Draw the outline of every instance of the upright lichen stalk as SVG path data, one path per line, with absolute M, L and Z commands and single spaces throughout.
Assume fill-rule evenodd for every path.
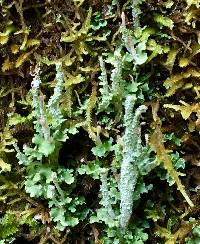
M 44 96 L 42 94 L 38 94 L 40 93 L 39 90 L 41 82 L 40 75 L 39 76 L 40 70 L 39 65 L 38 65 L 35 70 L 35 75 L 31 84 L 32 87 L 31 92 L 33 100 L 32 102 L 33 110 L 33 116 L 34 116 L 36 120 L 34 122 L 34 127 L 37 133 L 43 135 L 44 139 L 48 141 L 49 142 L 51 141 L 50 130 L 45 112 Z
M 141 160 L 142 147 L 141 143 L 140 130 L 140 123 L 139 121 L 142 113 L 146 112 L 146 106 L 142 105 L 136 109 L 135 113 L 133 113 L 134 104 L 135 104 L 136 97 L 128 95 L 125 101 L 125 113 L 124 117 L 125 129 L 125 133 L 123 137 L 123 160 L 121 165 L 120 188 L 120 225 L 122 229 L 126 228 L 129 222 L 132 213 L 133 203 L 133 195 L 139 174 L 138 161 L 137 159 L 140 158 Z
M 62 92 L 64 85 L 64 76 L 62 70 L 62 65 L 59 63 L 57 63 L 56 66 L 56 79 L 57 83 L 55 88 L 54 89 L 54 93 L 49 100 L 48 104 L 48 108 L 54 120 L 53 121 L 55 122 L 54 126 L 57 126 L 62 120 L 63 122 L 63 117 L 60 110 L 59 105 L 62 93 Z

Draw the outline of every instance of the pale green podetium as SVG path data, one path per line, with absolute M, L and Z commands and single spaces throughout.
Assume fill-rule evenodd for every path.
M 133 202 L 133 195 L 138 178 L 139 175 L 138 160 L 142 160 L 141 157 L 142 150 L 143 148 L 141 143 L 140 128 L 140 120 L 141 114 L 145 112 L 147 108 L 146 106 L 142 105 L 136 109 L 135 113 L 133 113 L 134 106 L 136 98 L 130 95 L 126 98 L 125 103 L 125 113 L 124 117 L 125 129 L 125 133 L 123 137 L 123 158 L 121 166 L 121 170 L 120 183 L 119 187 L 120 189 L 120 225 L 123 230 L 127 227 L 132 214 Z

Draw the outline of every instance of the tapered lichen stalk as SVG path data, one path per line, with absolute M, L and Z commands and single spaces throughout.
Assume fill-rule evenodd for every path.
M 108 78 L 107 75 L 104 61 L 102 57 L 102 55 L 99 59 L 99 62 L 101 70 L 101 76 L 99 78 L 100 82 L 99 84 L 101 88 L 99 90 L 101 94 L 101 100 L 98 105 L 100 111 L 106 110 L 110 104 L 111 100 L 112 100 L 112 96 L 113 96 L 109 86 Z
M 128 96 L 125 101 L 125 113 L 124 117 L 125 127 L 125 133 L 123 137 L 123 147 L 124 145 L 123 154 L 123 158 L 121 166 L 120 183 L 119 188 L 120 186 L 120 225 L 122 229 L 126 228 L 129 222 L 130 218 L 132 214 L 133 200 L 133 195 L 139 174 L 139 170 L 137 164 L 137 159 L 140 158 L 142 151 L 141 139 L 140 130 L 140 123 L 139 121 L 142 113 L 146 112 L 146 106 L 142 105 L 136 109 L 135 114 L 133 111 L 134 105 L 136 100 L 135 96 Z
M 49 100 L 48 105 L 49 112 L 50 112 L 53 118 L 54 123 L 53 124 L 54 127 L 56 127 L 62 123 L 63 121 L 63 117 L 61 113 L 61 111 L 59 105 L 62 93 L 62 92 L 64 85 L 64 75 L 62 69 L 62 65 L 61 63 L 57 63 L 56 66 L 56 79 L 57 83 L 54 89 L 54 93 L 53 94 Z
M 135 28 L 139 28 L 140 27 L 140 23 L 139 16 L 142 12 L 141 13 L 140 4 L 145 0 L 132 0 L 132 12 L 133 24 Z
M 43 97 L 39 95 L 39 89 L 41 82 L 41 80 L 39 74 L 40 71 L 39 66 L 37 66 L 35 71 L 35 75 L 33 80 L 31 84 L 32 88 L 31 91 L 33 99 L 33 110 L 34 108 L 33 114 L 36 119 L 37 119 L 34 123 L 34 127 L 37 133 L 39 134 L 43 134 L 45 140 L 50 141 L 51 139 L 50 134 L 50 130 L 47 119 L 45 114 L 45 110 L 44 99 Z
M 101 175 L 100 180 L 101 178 L 101 188 L 100 188 L 102 196 L 102 201 L 104 205 L 107 210 L 107 212 L 110 218 L 111 217 L 114 221 L 115 217 L 116 217 L 112 207 L 111 202 L 108 186 L 107 177 L 108 171 L 104 171 L 106 172 L 102 172 Z

